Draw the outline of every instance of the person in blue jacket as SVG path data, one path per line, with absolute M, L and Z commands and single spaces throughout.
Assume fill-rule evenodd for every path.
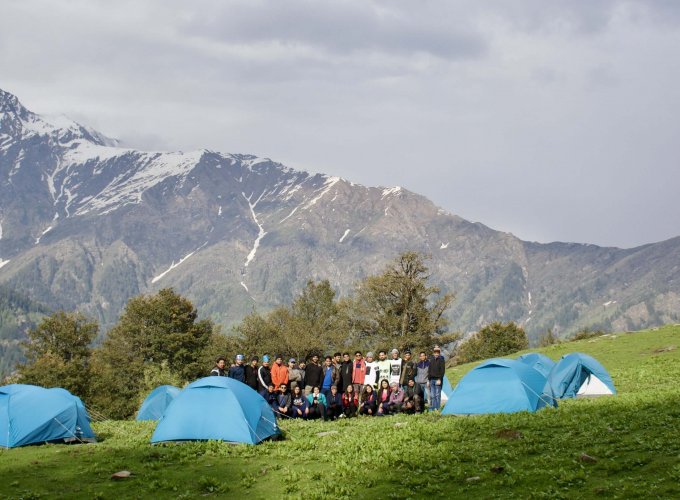
M 228 371 L 228 377 L 239 381 L 240 382 L 245 383 L 245 378 L 244 355 L 238 354 L 235 360 L 235 364 L 230 367 Z
M 327 402 L 325 395 L 321 393 L 318 386 L 314 386 L 312 392 L 307 397 L 309 408 L 308 419 L 315 419 L 320 418 L 324 420 L 327 420 L 326 410 Z
M 296 386 L 292 393 L 292 397 L 290 413 L 292 418 L 301 418 L 306 419 L 309 414 L 309 405 L 307 399 L 303 393 L 300 386 Z

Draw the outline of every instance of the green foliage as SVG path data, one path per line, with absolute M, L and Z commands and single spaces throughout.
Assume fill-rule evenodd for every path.
M 436 343 L 448 343 L 456 339 L 458 335 L 444 335 L 448 325 L 448 321 L 444 314 L 454 300 L 453 294 L 442 294 L 440 287 L 428 286 L 429 275 L 424 257 L 416 252 L 405 252 L 388 265 L 382 274 L 368 277 L 358 284 L 356 296 L 347 304 L 346 311 L 349 330 L 352 335 L 352 342 L 373 349 L 376 345 L 385 346 L 394 346 L 400 349 L 429 349 Z
M 91 345 L 98 333 L 98 324 L 79 313 L 68 313 L 59 311 L 47 317 L 35 328 L 28 332 L 28 340 L 23 345 L 27 362 L 18 367 L 19 379 L 22 383 L 39 385 L 45 387 L 62 387 L 85 399 L 89 392 Z
M 204 352 L 210 344 L 213 333 L 213 324 L 208 320 L 197 321 L 197 314 L 193 304 L 170 289 L 164 289 L 153 295 L 140 295 L 129 301 L 119 321 L 110 332 L 102 346 L 95 353 L 93 360 L 94 379 L 92 400 L 98 410 L 111 417 L 124 418 L 134 414 L 140 394 L 145 391 L 144 374 L 153 372 L 153 366 L 160 367 L 165 366 L 166 371 L 184 383 L 205 374 Z
M 592 330 L 589 328 L 583 328 L 577 332 L 569 339 L 575 341 L 588 339 L 604 335 L 606 334 L 603 330 Z
M 593 355 L 609 370 L 620 393 L 615 397 L 566 401 L 557 409 L 463 418 L 434 414 L 341 420 L 329 423 L 282 420 L 280 424 L 288 439 L 251 446 L 198 441 L 152 447 L 149 443 L 155 422 L 106 421 L 93 425 L 100 441 L 93 445 L 47 445 L 0 451 L 0 476 L 12 479 L 0 482 L 0 498 L 30 498 L 58 496 L 73 498 L 193 498 L 239 496 L 270 499 L 274 491 L 295 498 L 406 498 L 410 497 L 521 498 L 587 498 L 601 496 L 615 498 L 680 498 L 680 441 L 671 437 L 680 433 L 680 348 L 680 327 L 666 327 L 653 331 L 603 336 L 578 342 L 567 342 L 539 350 L 555 359 L 568 352 L 578 351 Z M 447 371 L 453 384 L 474 365 L 460 365 Z M 128 469 L 134 474 L 128 480 L 110 481 L 111 473 Z M 594 462 L 580 459 L 583 453 L 595 458 Z
M 470 338 L 460 344 L 456 351 L 456 359 L 458 363 L 464 363 L 512 354 L 528 347 L 528 340 L 525 331 L 513 322 L 505 323 L 495 322 L 484 327 Z
M 338 305 L 335 300 L 335 292 L 328 281 L 317 282 L 309 281 L 302 292 L 293 302 L 290 308 L 280 307 L 263 316 L 255 312 L 246 317 L 236 328 L 240 341 L 239 346 L 242 352 L 252 354 L 283 353 L 301 358 L 309 357 L 314 353 L 322 353 L 339 347 L 346 338 Z
M 554 334 L 552 329 L 548 329 L 541 337 L 539 337 L 538 343 L 538 347 L 548 347 L 548 346 L 560 343 L 558 336 Z

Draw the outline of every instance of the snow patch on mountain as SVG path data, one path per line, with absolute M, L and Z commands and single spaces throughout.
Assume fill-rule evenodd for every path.
M 39 244 L 42 237 L 43 236 L 53 229 L 53 226 L 49 226 L 48 228 L 44 230 L 38 238 L 36 238 L 35 243 L 35 245 Z
M 350 229 L 346 229 L 346 230 L 342 236 L 339 240 L 339 243 L 342 243 L 346 237 L 350 232 Z
M 153 284 L 161 279 L 171 271 L 177 267 L 192 256 L 197 252 L 207 245 L 207 241 L 195 250 L 191 252 L 183 257 L 176 263 L 173 261 L 169 268 L 167 270 L 153 278 L 151 282 Z
M 441 243 L 440 249 L 447 249 L 449 245 L 449 242 L 445 243 Z
M 307 209 L 311 207 L 317 203 L 323 196 L 327 194 L 334 185 L 342 179 L 339 177 L 330 177 L 324 182 L 323 187 L 320 194 L 315 197 L 306 204 L 302 209 Z
M 261 239 L 267 234 L 264 230 L 258 219 L 254 209 L 262 198 L 265 193 L 264 190 L 253 204 L 251 200 L 253 196 L 252 192 L 249 198 L 242 191 L 242 195 L 246 200 L 249 206 L 253 219 L 258 227 L 258 235 L 249 254 L 248 255 L 244 267 L 247 268 L 252 260 L 253 260 L 260 244 Z
M 395 187 L 383 189 L 381 199 L 385 199 L 387 196 L 400 193 L 402 190 L 402 188 L 398 186 Z

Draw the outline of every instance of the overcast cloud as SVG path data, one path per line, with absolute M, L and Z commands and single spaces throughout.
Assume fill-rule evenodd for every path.
M 399 185 L 422 194 L 452 212 L 528 240 L 584 242 L 628 247 L 680 236 L 680 1 L 606 1 L 378 1 L 356 0 L 322 2 L 297 0 L 279 1 L 70 1 L 4 0 L 0 20 L 0 87 L 18 95 L 27 107 L 39 113 L 64 113 L 138 148 L 185 150 L 204 148 L 266 156 L 295 168 L 337 175 L 368 185 Z

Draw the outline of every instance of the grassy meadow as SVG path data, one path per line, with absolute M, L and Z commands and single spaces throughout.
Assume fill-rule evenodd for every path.
M 462 417 L 433 414 L 320 422 L 281 421 L 286 440 L 251 446 L 209 442 L 152 446 L 148 443 L 155 424 L 113 421 L 94 424 L 100 442 L 86 445 L 43 445 L 0 451 L 0 498 L 190 498 L 247 496 L 251 498 L 420 498 L 425 496 L 480 498 L 620 498 L 680 498 L 680 325 L 642 331 L 609 335 L 537 350 L 556 360 L 565 353 L 579 351 L 595 356 L 610 372 L 619 393 L 616 397 L 574 400 L 535 413 Z M 463 365 L 447 370 L 454 385 L 473 365 Z M 123 469 L 133 472 L 130 478 L 114 481 L 110 475 Z

